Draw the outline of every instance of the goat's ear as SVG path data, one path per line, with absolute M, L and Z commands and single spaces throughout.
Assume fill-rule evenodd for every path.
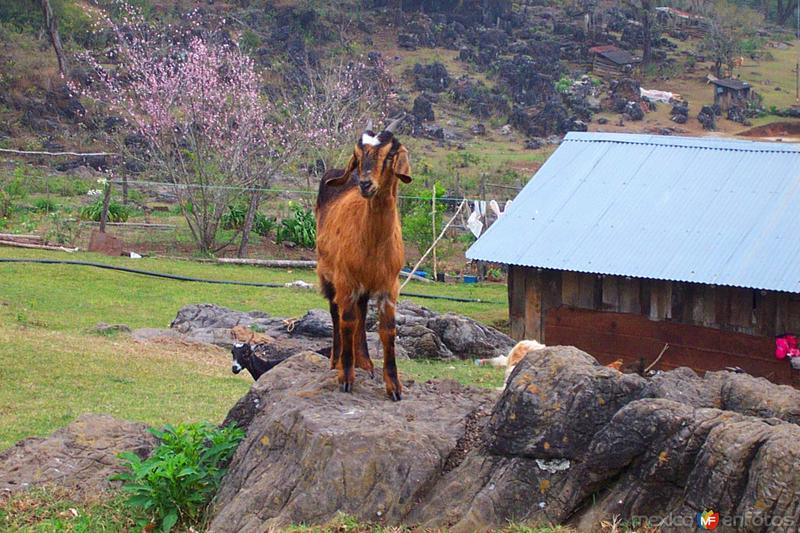
M 400 179 L 402 181 L 407 184 L 412 181 L 411 172 L 408 154 L 408 150 L 403 146 L 401 146 L 395 156 L 393 163 L 393 171 Z
M 326 185 L 333 186 L 340 186 L 346 184 L 350 179 L 352 173 L 357 167 L 358 162 L 355 151 L 349 161 L 347 166 L 344 171 L 342 175 L 337 177 L 331 178 L 326 181 Z

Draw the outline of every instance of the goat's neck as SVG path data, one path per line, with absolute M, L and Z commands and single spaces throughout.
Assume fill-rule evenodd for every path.
M 369 242 L 383 244 L 385 240 L 391 235 L 395 228 L 398 220 L 397 205 L 397 187 L 395 183 L 391 188 L 384 191 L 380 191 L 372 198 L 367 203 L 367 208 L 365 211 L 366 220 L 364 222 L 367 229 L 365 233 Z

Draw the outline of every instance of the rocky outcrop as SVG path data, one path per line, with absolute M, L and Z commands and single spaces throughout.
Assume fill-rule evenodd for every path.
M 466 388 L 454 382 L 420 384 L 404 383 L 404 400 L 398 403 L 388 402 L 381 378 L 370 380 L 368 374 L 358 371 L 353 394 L 341 394 L 325 359 L 308 352 L 293 357 L 263 376 L 240 403 L 230 419 L 247 428 L 247 436 L 238 449 L 215 502 L 216 513 L 209 530 L 234 532 L 261 531 L 291 523 L 322 523 L 341 510 L 370 522 L 400 523 L 426 494 L 451 456 L 464 442 L 468 419 L 488 414 L 494 392 Z
M 210 304 L 194 304 L 186 306 L 179 311 L 169 330 L 137 330 L 133 332 L 134 338 L 143 340 L 163 336 L 194 342 L 208 343 L 230 348 L 237 341 L 232 332 L 233 327 L 243 326 L 272 339 L 259 344 L 259 355 L 270 360 L 283 360 L 293 354 L 305 350 L 324 353 L 331 348 L 333 329 L 329 312 L 314 308 L 297 320 L 274 317 L 259 311 L 245 313 Z M 409 301 L 399 301 L 396 310 L 396 320 L 398 327 L 397 356 L 402 358 L 459 359 L 487 358 L 506 354 L 515 343 L 511 338 L 499 331 L 466 317 L 451 313 L 441 315 Z M 382 359 L 382 347 L 379 339 L 376 308 L 371 305 L 367 318 L 367 342 L 371 358 Z
M 0 496 L 40 486 L 51 485 L 69 490 L 75 499 L 96 498 L 98 494 L 119 487 L 119 482 L 108 481 L 111 475 L 122 472 L 117 454 L 128 451 L 133 452 L 143 458 L 150 454 L 157 441 L 148 431 L 145 425 L 116 419 L 108 415 L 87 415 L 82 416 L 66 427 L 45 438 L 34 437 L 25 439 L 0 454 Z
M 363 521 L 384 524 L 413 524 L 459 532 L 486 531 L 512 522 L 568 522 L 588 531 L 604 518 L 641 516 L 668 517 L 692 530 L 695 513 L 711 507 L 722 516 L 744 520 L 741 531 L 761 531 L 760 523 L 800 523 L 800 474 L 798 470 L 800 429 L 796 423 L 797 391 L 742 374 L 716 372 L 701 378 L 688 369 L 678 369 L 647 379 L 601 366 L 590 355 L 571 347 L 553 347 L 529 353 L 515 369 L 503 394 L 466 388 L 450 382 L 406 383 L 403 403 L 388 402 L 381 381 L 359 371 L 354 394 L 338 394 L 334 375 L 322 357 L 309 353 L 295 355 L 261 378 L 229 414 L 229 420 L 247 428 L 247 437 L 238 450 L 216 501 L 211 531 L 258 531 L 290 523 L 322 523 L 341 509 Z

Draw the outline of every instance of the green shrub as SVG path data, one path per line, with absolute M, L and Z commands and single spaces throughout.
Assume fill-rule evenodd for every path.
M 248 208 L 245 204 L 236 204 L 228 206 L 228 210 L 221 216 L 221 225 L 223 229 L 240 229 L 244 224 Z
M 261 39 L 256 33 L 249 29 L 246 29 L 242 34 L 239 40 L 239 44 L 240 48 L 244 53 L 249 54 L 253 52 L 261 46 Z
M 267 217 L 261 213 L 256 213 L 253 225 L 253 231 L 263 237 L 267 236 L 277 228 L 277 222 L 275 217 Z
M 565 94 L 568 93 L 573 83 L 572 79 L 568 75 L 563 75 L 556 84 L 555 87 L 556 91 L 561 94 Z
M 28 189 L 26 183 L 26 173 L 24 167 L 20 166 L 15 168 L 11 176 L 0 176 L 0 218 L 8 217 L 11 213 L 15 206 L 16 202 L 24 199 L 28 193 Z
M 61 245 L 67 245 L 74 246 L 80 235 L 80 225 L 76 220 L 65 218 L 60 212 L 53 212 L 49 214 L 50 220 L 50 226 L 46 235 L 47 242 L 54 242 Z
M 126 504 L 143 512 L 148 522 L 153 523 L 163 532 L 169 532 L 176 524 L 189 525 L 198 523 L 202 518 L 205 508 L 217 491 L 230 459 L 244 436 L 244 431 L 233 426 L 220 429 L 208 423 L 180 424 L 176 428 L 167 424 L 162 431 L 150 430 L 161 442 L 148 459 L 142 460 L 135 453 L 126 452 L 119 455 L 127 471 L 111 478 L 124 481 L 122 490 L 130 495 Z
M 108 222 L 126 222 L 130 214 L 130 209 L 126 206 L 112 199 L 109 204 L 108 215 Z M 80 211 L 80 219 L 99 222 L 102 216 L 103 204 L 103 199 L 99 198 L 95 202 L 84 207 Z
M 409 200 L 402 218 L 402 229 L 404 240 L 415 245 L 420 253 L 424 253 L 431 245 L 434 239 L 432 224 L 432 202 L 433 190 L 419 190 L 419 200 Z M 442 227 L 442 218 L 446 205 L 442 202 L 437 202 L 435 212 L 437 233 Z M 441 199 L 445 194 L 444 188 L 437 182 L 434 186 L 436 190 L 436 197 Z
M 316 241 L 316 223 L 313 211 L 304 208 L 294 203 L 290 203 L 290 208 L 292 212 L 292 216 L 282 220 L 277 229 L 276 236 L 276 242 L 279 243 L 290 241 L 300 246 L 307 248 L 314 248 Z
M 48 198 L 37 198 L 33 203 L 34 209 L 40 212 L 51 213 L 57 210 L 58 208 L 57 204 L 52 200 Z

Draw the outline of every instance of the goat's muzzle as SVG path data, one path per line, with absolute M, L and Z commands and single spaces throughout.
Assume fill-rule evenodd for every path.
M 232 371 L 235 375 L 236 374 L 240 373 L 243 369 L 243 368 L 238 362 L 234 362 L 232 365 Z
M 359 181 L 359 186 L 360 192 L 363 197 L 368 199 L 375 195 L 376 189 L 372 181 Z

